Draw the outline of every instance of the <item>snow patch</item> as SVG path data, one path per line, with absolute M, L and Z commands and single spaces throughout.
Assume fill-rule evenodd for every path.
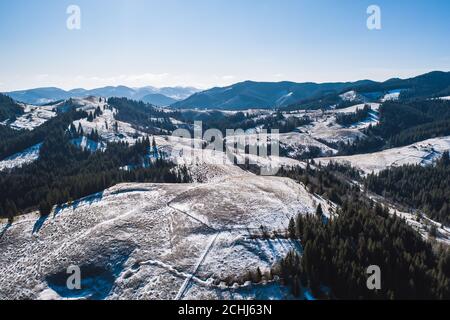
M 8 169 L 18 168 L 35 161 L 39 158 L 39 154 L 42 144 L 38 144 L 23 151 L 6 158 L 0 162 L 0 172 Z
M 430 165 L 437 159 L 441 157 L 444 152 L 450 150 L 450 136 L 430 139 L 420 142 L 418 142 L 408 146 L 384 150 L 384 151 L 374 153 L 349 156 L 336 157 L 320 158 L 316 159 L 316 161 L 326 165 L 331 161 L 341 163 L 347 163 L 362 170 L 367 174 L 374 172 L 377 173 L 385 169 L 410 164 Z

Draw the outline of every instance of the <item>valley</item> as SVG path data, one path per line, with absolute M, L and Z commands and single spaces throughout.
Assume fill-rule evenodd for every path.
M 193 94 L 171 106 L 157 107 L 142 100 L 104 95 L 70 97 L 57 101 L 53 96 L 39 97 L 47 102 L 43 105 L 5 99 L 0 127 L 0 218 L 0 299 L 130 299 L 134 300 L 263 299 L 307 299 L 324 296 L 329 290 L 315 286 L 314 279 L 326 280 L 302 268 L 302 282 L 288 272 L 280 264 L 294 254 L 312 260 L 311 247 L 304 242 L 313 236 L 297 233 L 307 226 L 319 223 L 321 232 L 346 219 L 379 219 L 399 234 L 406 233 L 418 244 L 404 250 L 409 256 L 447 251 L 450 243 L 448 188 L 434 185 L 433 194 L 424 193 L 412 206 L 405 198 L 416 197 L 415 193 L 399 195 L 391 180 L 369 180 L 378 175 L 389 176 L 396 169 L 427 174 L 437 181 L 435 171 L 421 173 L 420 168 L 435 168 L 436 172 L 447 172 L 446 158 L 450 149 L 450 104 L 446 96 L 436 97 L 442 90 L 441 86 L 424 97 L 419 89 L 409 90 L 405 84 L 423 82 L 423 76 L 393 84 L 364 82 L 306 87 L 289 83 L 278 84 L 299 90 L 294 94 L 271 95 L 267 84 L 247 83 L 252 90 L 263 90 L 269 97 L 270 105 L 249 103 L 239 95 L 243 84 Z M 81 267 L 83 290 L 70 291 L 65 286 L 66 269 L 72 265 Z M 438 255 L 427 260 L 428 268 L 433 268 L 430 295 L 449 294 L 437 280 L 449 281 L 436 270 Z M 204 130 L 217 129 L 214 137 L 185 138 L 175 134 L 179 129 L 194 137 L 199 120 Z M 261 133 L 276 129 L 280 132 L 268 138 L 270 152 L 253 154 L 251 147 L 262 148 Z M 199 109 L 196 103 L 205 95 L 214 96 L 215 103 Z M 226 129 L 242 129 L 236 137 L 226 136 Z M 348 218 L 352 205 L 364 211 Z M 356 234 L 364 239 L 368 231 L 361 227 Z M 243 148 L 237 147 L 232 139 L 246 141 Z M 235 98 L 222 105 L 221 99 L 230 94 Z M 383 190 L 368 190 L 369 182 Z M 405 186 L 410 177 L 399 174 Z M 210 148 L 215 143 L 225 147 L 220 150 Z M 311 96 L 301 96 L 306 88 Z M 279 153 L 271 149 L 279 145 Z M 406 93 L 414 95 L 412 101 Z

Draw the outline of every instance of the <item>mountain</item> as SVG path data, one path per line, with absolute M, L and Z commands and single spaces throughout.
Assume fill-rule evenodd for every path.
M 152 98 L 152 96 L 147 97 L 147 102 L 152 103 L 151 100 L 155 100 L 157 105 L 167 105 L 186 98 L 200 90 L 192 87 L 171 87 L 157 88 L 149 86 L 140 88 L 132 88 L 124 86 L 107 86 L 105 87 L 88 90 L 82 88 L 78 88 L 67 91 L 57 88 L 39 88 L 26 90 L 16 91 L 5 93 L 6 94 L 15 100 L 26 103 L 39 105 L 60 100 L 78 97 L 82 98 L 90 96 L 113 97 L 123 97 L 135 100 L 141 100 L 145 97 L 151 95 L 159 95 Z
M 332 106 L 345 102 L 364 102 L 399 99 L 431 98 L 450 95 L 450 72 L 435 71 L 408 79 L 391 79 L 384 82 L 378 82 L 367 80 L 352 82 L 324 83 L 320 84 L 316 83 L 272 82 L 259 82 L 247 81 L 221 88 L 215 88 L 197 93 L 182 101 L 173 104 L 172 107 L 182 109 L 196 109 L 240 110 L 252 108 L 270 108 L 289 107 L 289 109 L 314 109 Z
M 157 89 L 153 88 L 153 89 L 157 90 L 153 93 L 157 93 L 162 94 L 170 98 L 177 100 L 183 100 L 196 93 L 200 91 L 202 91 L 198 89 L 193 87 L 165 87 Z
M 149 94 L 140 99 L 140 100 L 146 103 L 149 103 L 156 106 L 168 106 L 172 104 L 177 102 L 178 100 L 168 97 L 162 94 Z
M 67 99 L 71 97 L 70 93 L 64 90 L 58 88 L 52 87 L 46 88 L 40 88 L 25 90 L 10 92 L 6 94 L 15 100 L 18 101 L 31 104 L 45 104 L 54 101 L 60 100 Z
M 253 108 L 272 108 L 286 106 L 301 100 L 320 95 L 339 92 L 356 85 L 368 85 L 373 82 L 366 80 L 353 83 L 327 83 L 319 84 L 315 83 L 273 82 L 260 82 L 246 81 L 222 88 L 215 88 L 197 93 L 182 101 L 171 105 L 175 108 L 186 109 L 191 109 L 195 108 L 206 109 L 239 110 Z
M 404 99 L 419 98 L 427 98 L 445 96 L 450 95 L 450 72 L 434 71 L 411 78 L 403 79 L 394 78 L 380 83 L 374 83 L 367 85 L 356 87 L 355 88 L 358 92 L 363 93 L 383 92 L 402 89 L 402 96 Z

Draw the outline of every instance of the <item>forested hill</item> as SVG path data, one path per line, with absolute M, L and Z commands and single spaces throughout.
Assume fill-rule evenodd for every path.
M 6 125 L 0 125 L 0 161 L 13 157 L 26 157 L 26 151 L 30 148 L 35 148 L 38 154 L 30 161 L 26 161 L 22 164 L 0 170 L 0 217 L 13 217 L 31 210 L 40 210 L 41 214 L 47 215 L 55 205 L 61 205 L 104 190 L 118 183 L 125 182 L 188 182 L 190 178 L 186 170 L 181 167 L 175 168 L 173 164 L 165 158 L 154 141 L 150 137 L 151 133 L 160 131 L 164 124 L 168 130 L 174 128 L 167 115 L 150 105 L 125 99 L 111 99 L 111 105 L 102 104 L 104 100 L 96 97 L 94 105 L 84 105 L 87 101 L 76 101 L 71 99 L 61 103 L 55 108 L 54 116 L 35 128 L 15 130 Z M 109 126 L 102 121 L 97 124 L 95 122 L 107 111 L 112 114 L 111 108 L 116 108 L 117 118 L 135 125 L 143 130 L 131 145 L 122 139 L 115 141 L 116 136 L 121 137 L 118 126 L 110 142 L 100 135 L 96 126 Z M 17 105 L 12 99 L 2 96 L 0 110 L 13 114 Z M 81 147 L 82 140 L 87 141 L 87 146 Z M 86 127 L 81 126 L 82 121 Z M 92 129 L 87 128 L 88 123 Z M 77 128 L 73 123 L 78 123 Z M 89 149 L 89 145 L 95 146 Z
M 387 208 L 375 203 L 361 191 L 359 187 L 353 186 L 347 182 L 356 178 L 357 172 L 348 167 L 331 164 L 318 170 L 297 168 L 293 170 L 283 170 L 279 175 L 288 176 L 306 185 L 326 198 L 340 204 L 337 214 L 331 221 L 324 216 L 320 206 L 314 215 L 300 214 L 288 222 L 287 236 L 300 242 L 304 250 L 300 253 L 293 250 L 279 263 L 272 268 L 272 274 L 280 276 L 291 289 L 294 296 L 300 296 L 301 290 L 310 289 L 316 299 L 450 299 L 450 251 L 445 247 L 433 246 L 425 240 L 401 218 L 391 214 Z M 373 291 L 367 289 L 367 268 L 372 265 L 380 266 L 382 274 L 382 289 Z M 417 183 L 399 196 L 407 197 L 408 193 L 412 194 L 423 185 L 414 179 L 410 183 Z M 448 153 L 437 166 L 448 166 Z M 429 173 L 421 174 L 419 170 L 416 177 L 429 178 Z M 383 174 L 378 180 L 378 186 L 383 184 Z M 397 186 L 408 184 L 406 180 L 401 180 Z M 439 185 L 435 178 L 430 184 Z M 438 191 L 434 188 L 428 194 Z M 448 186 L 444 192 L 448 193 Z M 443 200 L 448 202 L 448 197 Z
M 0 122 L 7 121 L 14 121 L 15 118 L 20 115 L 23 114 L 23 110 L 14 100 L 9 97 L 2 94 L 0 94 Z
M 390 148 L 401 147 L 432 138 L 441 137 L 450 135 L 450 101 L 439 99 L 415 100 L 407 103 L 403 102 L 394 102 L 388 101 L 382 104 L 379 110 L 379 123 L 369 127 L 363 131 L 366 136 L 364 139 L 358 139 L 352 142 L 342 143 L 336 147 L 343 155 L 353 154 L 368 153 Z
M 383 171 L 378 174 L 371 174 L 365 180 L 365 185 L 368 189 L 396 202 L 418 211 L 433 219 L 442 223 L 447 226 L 450 226 L 450 159 L 449 154 L 447 151 L 440 160 L 434 165 L 425 167 L 408 165 L 395 168 L 391 168 Z

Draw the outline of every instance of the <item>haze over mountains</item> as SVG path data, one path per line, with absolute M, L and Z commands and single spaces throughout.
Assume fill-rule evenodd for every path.
M 6 93 L 12 98 L 18 101 L 31 104 L 44 104 L 56 101 L 77 97 L 81 98 L 91 96 L 114 97 L 124 97 L 135 100 L 139 100 L 159 106 L 166 106 L 180 100 L 185 99 L 200 90 L 192 87 L 171 87 L 157 88 L 149 86 L 140 88 L 132 88 L 124 86 L 109 86 L 88 90 L 80 88 L 67 91 L 56 87 L 40 88 L 16 91 Z

